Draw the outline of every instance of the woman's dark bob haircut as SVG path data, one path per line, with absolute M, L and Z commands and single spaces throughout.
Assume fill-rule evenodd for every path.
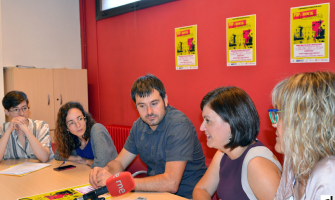
M 237 87 L 233 86 L 227 87 L 221 87 L 209 92 L 202 100 L 200 107 L 201 107 L 201 111 L 207 105 L 221 117 L 223 121 L 227 122 L 230 126 L 232 137 L 231 141 L 223 147 L 232 149 L 240 146 L 244 147 L 250 145 L 256 138 L 259 132 L 259 116 L 257 111 L 253 102 L 247 93 L 241 89 Z

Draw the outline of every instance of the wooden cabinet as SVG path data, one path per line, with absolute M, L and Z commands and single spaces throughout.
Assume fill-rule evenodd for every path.
M 60 107 L 69 101 L 77 101 L 81 103 L 86 111 L 88 111 L 88 98 L 87 69 L 32 69 L 10 68 L 6 68 L 4 71 L 4 86 L 5 94 L 10 91 L 15 90 L 26 92 L 29 102 L 29 118 L 46 121 L 49 125 L 51 130 L 55 128 L 55 123 L 57 119 L 57 114 Z M 10 119 L 6 118 L 7 122 Z

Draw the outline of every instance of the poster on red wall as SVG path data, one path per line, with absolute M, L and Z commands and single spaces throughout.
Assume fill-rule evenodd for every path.
M 231 18 L 226 18 L 226 27 L 227 61 L 227 66 L 241 66 L 256 65 L 256 15 L 250 15 L 246 16 L 243 16 Z
M 299 63 L 322 62 L 329 62 L 329 2 L 324 4 L 312 5 L 300 7 L 291 8 L 290 40 L 291 56 L 291 63 Z
M 176 64 L 176 70 L 194 69 L 198 69 L 198 65 L 197 40 L 197 25 L 194 25 L 190 26 L 183 27 L 177 28 L 175 28 L 175 44 Z

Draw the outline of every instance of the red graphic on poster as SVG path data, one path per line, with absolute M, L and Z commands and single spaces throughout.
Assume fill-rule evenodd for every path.
M 69 195 L 73 195 L 74 193 L 70 191 L 67 190 L 67 191 L 58 192 L 51 196 L 44 196 L 47 198 L 51 200 L 59 199 L 64 197 L 65 196 Z
M 250 38 L 250 35 L 251 29 L 247 30 L 243 30 L 243 38 L 245 39 L 244 46 L 245 47 L 248 42 Z
M 178 34 L 177 32 L 177 37 L 184 36 L 185 35 L 189 35 L 190 34 L 190 30 L 188 29 L 189 30 L 184 30 L 179 32 Z
M 293 13 L 293 18 L 294 20 L 297 19 L 312 17 L 317 15 L 317 10 L 315 9 L 313 10 L 312 10 L 300 12 Z
M 246 24 L 246 20 L 240 20 L 242 21 L 230 22 L 228 25 L 228 27 L 231 28 L 235 28 L 243 26 L 247 25 Z
M 189 38 L 188 40 L 189 52 L 189 54 L 191 50 L 192 51 L 194 43 L 193 45 L 192 41 L 193 43 L 193 38 Z
M 322 24 L 324 20 L 320 20 L 318 21 L 313 21 L 312 24 L 312 30 L 315 32 L 314 37 L 314 41 L 315 41 L 317 36 L 321 33 L 322 29 L 321 28 L 321 24 Z

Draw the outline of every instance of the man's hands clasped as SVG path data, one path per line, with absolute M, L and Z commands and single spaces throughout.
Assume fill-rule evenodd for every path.
M 113 175 L 106 170 L 106 169 L 99 167 L 93 167 L 95 168 L 91 169 L 89 177 L 89 181 L 93 188 L 98 189 L 96 188 L 102 187 L 106 185 L 106 180 Z

